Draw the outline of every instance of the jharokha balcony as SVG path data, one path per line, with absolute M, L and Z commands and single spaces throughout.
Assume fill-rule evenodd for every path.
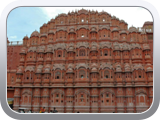
M 89 59 L 89 56 L 79 56 L 74 58 L 77 60 L 82 59 Z
M 27 58 L 27 60 L 28 62 L 35 61 L 37 60 L 34 58 Z
M 121 59 L 121 56 L 115 56 L 115 59 Z
M 92 56 L 89 58 L 93 59 L 97 59 L 97 56 Z
M 132 55 L 132 59 L 142 59 L 142 56 L 138 55 L 134 55 L 133 57 Z
M 41 79 L 35 79 L 34 82 L 35 87 L 36 86 L 40 86 L 41 82 Z
M 100 59 L 112 59 L 112 56 L 100 56 Z
M 64 79 L 52 79 L 50 82 L 51 84 L 58 85 L 58 86 L 61 85 L 63 86 L 64 84 Z
M 73 57 L 69 57 L 66 59 L 70 60 L 74 60 L 75 58 Z
M 151 56 L 149 55 L 145 55 L 145 59 L 151 59 Z
M 70 78 L 65 81 L 68 83 L 73 83 L 73 78 Z
M 50 79 L 43 79 L 42 81 L 42 85 L 45 86 L 45 85 L 49 85 L 50 81 Z
M 38 58 L 37 61 L 43 61 L 45 59 L 41 58 Z
M 127 56 L 123 56 L 123 59 L 129 59 L 131 57 Z
M 20 58 L 20 62 L 24 62 L 26 60 L 24 58 Z
M 46 58 L 46 61 L 52 61 L 52 59 L 50 58 Z

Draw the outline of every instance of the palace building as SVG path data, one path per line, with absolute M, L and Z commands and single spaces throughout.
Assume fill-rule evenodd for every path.
M 81 113 L 137 113 L 145 111 L 151 107 L 153 96 L 153 22 L 145 22 L 143 26 L 138 28 L 132 26 L 128 30 L 128 24 L 124 21 L 104 11 L 100 12 L 82 9 L 77 11 L 66 14 L 60 14 L 46 24 L 43 24 L 40 28 L 40 32 L 36 31 L 33 32 L 30 37 L 25 36 L 22 41 L 17 42 L 16 44 L 7 40 L 7 95 L 8 101 L 13 101 L 13 110 L 17 111 L 21 107 L 30 109 L 35 112 L 39 112 L 41 107 L 45 107 L 47 111 L 53 110 L 54 106 L 59 113 L 77 113 L 78 110 Z

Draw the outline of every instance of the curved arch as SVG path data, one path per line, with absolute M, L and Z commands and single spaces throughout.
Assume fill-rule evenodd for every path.
M 115 92 L 113 90 L 109 89 L 105 89 L 99 93 L 101 94 L 99 95 L 103 95 L 104 93 L 109 92 L 113 94 L 114 96 L 115 94 Z
M 61 74 L 60 70 L 56 70 L 55 73 L 55 79 L 61 79 Z
M 79 72 L 79 78 L 86 78 L 86 71 L 84 69 L 80 69 Z
M 83 48 L 82 47 L 79 51 L 79 56 L 86 56 L 86 50 Z
M 104 63 L 101 63 L 99 70 L 104 69 L 111 69 L 109 70 L 113 69 L 113 66 L 110 64 Z
M 90 94 L 87 90 L 83 89 L 79 89 L 81 90 L 77 90 L 75 93 L 75 95 L 77 95 L 82 92 L 88 95 L 90 95 Z
M 31 91 L 27 90 L 24 90 L 22 93 L 23 96 L 25 94 L 32 95 Z
M 145 90 L 141 89 L 142 90 L 137 90 L 135 93 L 135 95 L 143 94 L 147 95 L 147 92 Z
M 81 29 L 84 29 L 89 30 L 88 26 L 78 26 L 76 30 L 77 31 Z
M 29 71 L 30 72 L 34 72 L 34 68 L 36 67 L 31 66 L 27 66 L 25 70 L 25 72 Z
M 109 69 L 105 69 L 104 72 L 104 77 L 106 78 L 110 78 L 110 73 Z

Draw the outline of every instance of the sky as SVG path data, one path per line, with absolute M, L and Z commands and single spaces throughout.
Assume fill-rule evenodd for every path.
M 14 9 L 9 13 L 7 20 L 7 36 L 9 41 L 22 41 L 25 35 L 26 36 L 27 34 L 28 38 L 35 30 L 39 31 L 41 26 L 45 23 L 46 23 L 59 14 L 64 13 L 68 14 L 69 10 L 71 12 L 77 10 L 83 9 L 92 10 L 96 11 L 101 12 L 102 10 L 107 12 L 113 16 L 113 15 L 117 17 L 121 20 L 123 20 L 128 23 L 128 28 L 132 26 L 137 27 L 142 27 L 145 21 L 153 21 L 152 15 L 151 14 L 148 10 L 141 7 L 19 7 Z

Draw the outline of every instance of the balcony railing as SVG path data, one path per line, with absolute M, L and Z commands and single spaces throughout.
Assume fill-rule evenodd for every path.
M 20 62 L 24 62 L 24 58 L 22 58 L 21 57 Z
M 115 56 L 115 59 L 121 59 L 121 56 Z
M 152 57 L 149 55 L 145 55 L 145 59 L 150 59 Z
M 6 45 L 10 46 L 19 46 L 23 45 L 23 41 L 12 41 Z
M 133 58 L 131 59 L 142 59 L 142 56 L 136 55 L 131 57 Z
M 53 59 L 50 58 L 46 58 L 46 61 L 51 61 Z
M 36 59 L 39 61 L 43 61 L 45 59 L 41 58 Z
M 89 59 L 89 57 L 87 56 L 80 56 L 76 57 L 76 59 Z
M 112 59 L 112 56 L 100 56 L 100 59 Z

